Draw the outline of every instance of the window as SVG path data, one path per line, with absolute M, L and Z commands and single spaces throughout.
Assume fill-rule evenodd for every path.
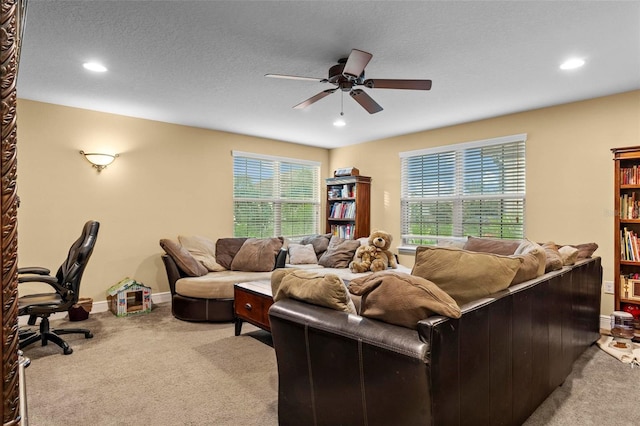
M 283 236 L 289 238 L 318 233 L 320 212 L 319 182 L 320 178 L 320 163 L 308 161 L 260 155 L 234 151 L 233 173 L 234 195 L 234 237 L 266 237 Z
M 454 239 L 468 236 L 523 239 L 524 231 L 525 178 L 525 148 L 526 134 L 493 139 L 401 153 L 401 222 L 402 243 L 406 246 L 437 244 L 439 240 Z

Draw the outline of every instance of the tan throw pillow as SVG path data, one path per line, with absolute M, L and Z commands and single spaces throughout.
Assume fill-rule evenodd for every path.
M 461 312 L 454 299 L 432 282 L 420 277 L 391 270 L 377 272 L 351 280 L 348 287 L 350 292 L 361 297 L 360 306 L 360 315 L 409 328 L 416 329 L 418 321 L 435 314 L 442 315 L 453 318 L 460 318 Z
M 208 270 L 187 251 L 186 249 L 176 242 L 169 239 L 160 239 L 159 244 L 164 250 L 175 262 L 180 269 L 186 274 L 193 277 L 200 276 L 207 274 Z
M 509 286 L 521 265 L 522 259 L 486 253 L 479 253 L 453 248 L 420 246 L 416 250 L 415 262 L 411 274 L 431 281 L 451 296 L 460 305 L 488 296 Z
M 555 243 L 551 242 L 544 243 L 542 246 L 545 251 L 546 257 L 546 261 L 545 272 L 555 271 L 561 269 L 563 266 L 563 261 L 561 256 Z
M 215 253 L 216 255 L 216 262 L 222 266 L 227 269 L 231 269 L 231 264 L 233 259 L 244 243 L 248 238 L 242 237 L 233 237 L 229 238 L 221 238 L 216 241 Z
M 575 264 L 578 258 L 579 253 L 579 249 L 571 246 L 563 246 L 558 249 L 559 252 L 563 261 L 563 265 L 567 266 Z
M 217 263 L 215 257 L 215 243 L 211 240 L 205 237 L 199 236 L 185 237 L 187 236 L 177 236 L 180 243 L 192 256 L 206 267 L 208 271 L 214 272 L 227 270 L 223 266 Z
M 327 249 L 322 255 L 318 261 L 318 264 L 330 268 L 347 268 L 349 264 L 353 259 L 355 252 L 360 245 L 360 241 L 343 239 L 336 236 L 332 236 Z
M 521 242 L 521 240 L 498 239 L 492 238 L 477 237 L 469 236 L 463 247 L 464 250 L 477 252 L 490 253 L 502 255 L 513 255 Z
M 290 268 L 288 269 L 278 269 L 272 273 L 271 282 L 274 301 L 280 300 L 284 298 L 290 298 L 300 300 L 309 303 L 349 313 L 356 314 L 355 306 L 350 297 L 345 283 L 336 274 L 329 274 L 320 276 L 313 272 Z
M 537 278 L 539 276 L 538 271 L 540 263 L 534 252 L 529 252 L 525 254 L 513 255 L 513 257 L 522 259 L 522 264 L 518 270 L 511 283 L 511 285 L 518 284 L 522 282 Z M 544 261 L 542 264 L 544 270 Z
M 289 263 L 293 265 L 304 264 L 317 264 L 318 258 L 317 260 L 316 254 L 312 245 L 308 244 L 304 245 L 300 244 L 291 243 L 288 248 L 289 252 Z
M 230 269 L 234 271 L 257 272 L 265 272 L 272 271 L 275 266 L 276 258 L 283 243 L 282 238 L 249 238 L 243 244 L 234 257 Z
M 514 254 L 517 255 L 521 255 L 531 253 L 535 255 L 538 260 L 538 265 L 537 276 L 541 276 L 545 273 L 546 261 L 546 253 L 542 246 L 528 239 L 524 239 L 516 250 Z

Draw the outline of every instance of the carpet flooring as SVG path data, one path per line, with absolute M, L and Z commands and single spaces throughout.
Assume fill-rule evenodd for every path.
M 29 426 L 66 426 L 83 425 L 103 426 L 141 424 L 166 425 L 277 425 L 277 367 L 270 334 L 244 323 L 242 336 L 235 337 L 233 324 L 210 324 L 183 322 L 171 316 L 169 304 L 157 304 L 151 313 L 119 318 L 108 312 L 92 313 L 88 320 L 79 322 L 53 321 L 53 327 L 88 327 L 96 337 L 85 340 L 83 335 L 65 335 L 74 352 L 66 357 L 59 347 L 51 343 L 44 347 L 35 344 L 25 349 L 25 355 L 32 360 L 26 372 Z M 578 359 L 570 376 L 538 409 L 526 422 L 526 426 L 612 425 L 621 426 L 640 424 L 633 412 L 640 410 L 640 370 L 621 363 L 594 345 Z

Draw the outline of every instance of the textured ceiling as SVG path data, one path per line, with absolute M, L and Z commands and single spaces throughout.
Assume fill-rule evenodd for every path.
M 384 2 L 362 1 L 60 1 L 28 0 L 27 20 L 18 79 L 18 97 L 26 99 L 331 148 L 594 97 L 640 89 L 640 1 L 611 2 L 559 1 Z M 339 91 L 301 111 L 291 107 L 333 85 L 314 82 L 264 78 L 266 72 L 324 78 L 339 58 L 347 56 L 353 47 L 374 54 L 366 69 L 367 78 L 433 79 L 431 91 L 365 89 L 385 110 L 371 116 L 347 95 L 343 97 L 346 127 L 337 128 L 331 125 L 340 112 L 342 95 Z M 572 55 L 586 59 L 585 67 L 568 72 L 558 69 L 560 63 Z M 100 60 L 110 71 L 93 75 L 82 68 L 83 61 Z

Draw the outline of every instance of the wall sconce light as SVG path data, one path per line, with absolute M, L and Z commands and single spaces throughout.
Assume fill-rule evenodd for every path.
M 79 151 L 93 167 L 97 169 L 97 172 L 100 172 L 113 162 L 120 154 L 111 155 L 113 154 L 97 153 L 86 153 L 83 151 Z

